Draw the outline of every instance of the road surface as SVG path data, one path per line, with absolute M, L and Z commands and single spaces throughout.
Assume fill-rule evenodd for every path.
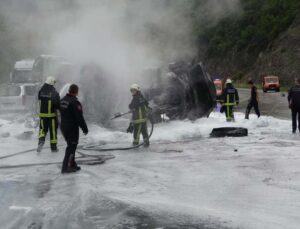
M 287 96 L 287 92 L 283 92 L 275 93 L 276 92 L 263 93 L 262 90 L 259 90 L 259 107 L 262 115 L 271 116 L 283 119 L 290 119 L 291 113 L 288 107 Z M 236 111 L 243 112 L 245 112 L 248 101 L 250 97 L 250 90 L 248 89 L 238 89 L 240 97 L 240 102 L 239 106 L 236 107 Z M 251 113 L 255 113 L 253 108 Z

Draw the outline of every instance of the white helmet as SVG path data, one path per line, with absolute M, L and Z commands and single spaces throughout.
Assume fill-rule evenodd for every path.
M 226 84 L 232 84 L 232 80 L 231 79 L 227 79 L 225 83 Z
M 138 84 L 133 84 L 130 86 L 130 90 L 133 90 L 140 91 L 140 88 Z
M 45 83 L 50 85 L 54 86 L 56 82 L 55 78 L 52 76 L 48 76 Z

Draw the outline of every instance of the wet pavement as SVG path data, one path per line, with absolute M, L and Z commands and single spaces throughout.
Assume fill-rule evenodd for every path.
M 259 107 L 262 115 L 271 116 L 278 118 L 285 119 L 290 119 L 291 113 L 290 109 L 288 107 L 288 103 L 287 99 L 288 93 L 286 92 L 273 92 L 263 93 L 260 89 L 259 92 Z M 246 89 L 238 89 L 240 98 L 240 102 L 239 106 L 236 107 L 236 111 L 241 112 L 245 112 L 247 106 L 248 100 L 250 97 L 250 90 Z M 254 109 L 252 109 L 250 113 L 255 114 Z

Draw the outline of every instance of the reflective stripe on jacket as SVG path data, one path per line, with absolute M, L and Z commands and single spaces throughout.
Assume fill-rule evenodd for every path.
M 138 94 L 134 95 L 132 100 L 130 104 L 129 103 L 129 108 L 132 112 L 132 122 L 136 124 L 141 123 L 143 123 L 147 121 L 148 102 L 147 101 L 140 92 Z
M 39 117 L 44 118 L 51 118 L 56 117 L 56 110 L 59 109 L 60 99 L 59 95 L 53 86 L 46 84 L 44 84 L 42 88 L 40 90 L 38 96 L 40 108 Z
M 227 84 L 227 86 L 224 90 L 223 92 L 223 96 L 222 101 L 225 106 L 235 106 L 239 101 L 239 97 L 237 89 L 234 88 L 232 84 Z

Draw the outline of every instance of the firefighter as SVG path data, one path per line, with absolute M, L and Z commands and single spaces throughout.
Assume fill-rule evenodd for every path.
M 237 89 L 235 89 L 232 83 L 232 81 L 231 79 L 227 79 L 225 83 L 225 87 L 223 91 L 222 96 L 223 98 L 221 99 L 222 107 L 222 112 L 225 112 L 226 120 L 227 122 L 234 121 L 234 107 L 239 104 L 239 97 Z
M 61 172 L 64 173 L 75 172 L 81 169 L 77 164 L 75 160 L 75 153 L 77 148 L 79 137 L 79 126 L 85 135 L 89 134 L 88 133 L 88 128 L 84 118 L 81 104 L 77 98 L 79 90 L 78 85 L 72 84 L 69 88 L 69 93 L 60 101 L 61 123 L 61 130 L 64 137 L 67 143 L 67 147 L 65 151 L 65 156 L 63 161 L 62 168 Z
M 292 133 L 296 133 L 297 127 L 297 115 L 298 117 L 298 129 L 300 133 L 300 78 L 297 79 L 295 79 L 295 84 L 289 91 L 288 96 L 289 108 L 291 109 L 292 115 Z
M 141 93 L 139 85 L 135 84 L 132 84 L 130 88 L 131 93 L 133 97 L 133 98 L 130 104 L 129 103 L 129 108 L 132 112 L 132 119 L 131 124 L 127 130 L 127 132 L 133 132 L 134 141 L 133 139 L 133 145 L 138 145 L 139 143 L 140 135 L 142 132 L 145 147 L 149 147 L 149 139 L 147 127 L 147 113 L 148 109 L 149 109 L 147 100 L 143 97 L 142 93 Z
M 260 113 L 258 105 L 258 94 L 257 89 L 252 80 L 250 80 L 249 79 L 248 84 L 251 90 L 251 96 L 248 102 L 248 104 L 246 110 L 245 119 L 249 119 L 249 115 L 252 108 L 253 106 L 255 111 L 255 112 L 259 119 L 260 115 Z
M 57 143 L 57 130 L 58 126 L 57 115 L 57 111 L 59 108 L 60 102 L 60 98 L 58 93 L 54 87 L 56 81 L 54 77 L 48 76 L 45 83 L 40 90 L 38 94 L 39 105 L 40 109 L 39 116 L 40 120 L 39 137 L 39 141 L 38 145 L 37 152 L 41 152 L 43 147 L 48 130 L 50 131 L 50 144 L 52 152 L 58 152 Z

